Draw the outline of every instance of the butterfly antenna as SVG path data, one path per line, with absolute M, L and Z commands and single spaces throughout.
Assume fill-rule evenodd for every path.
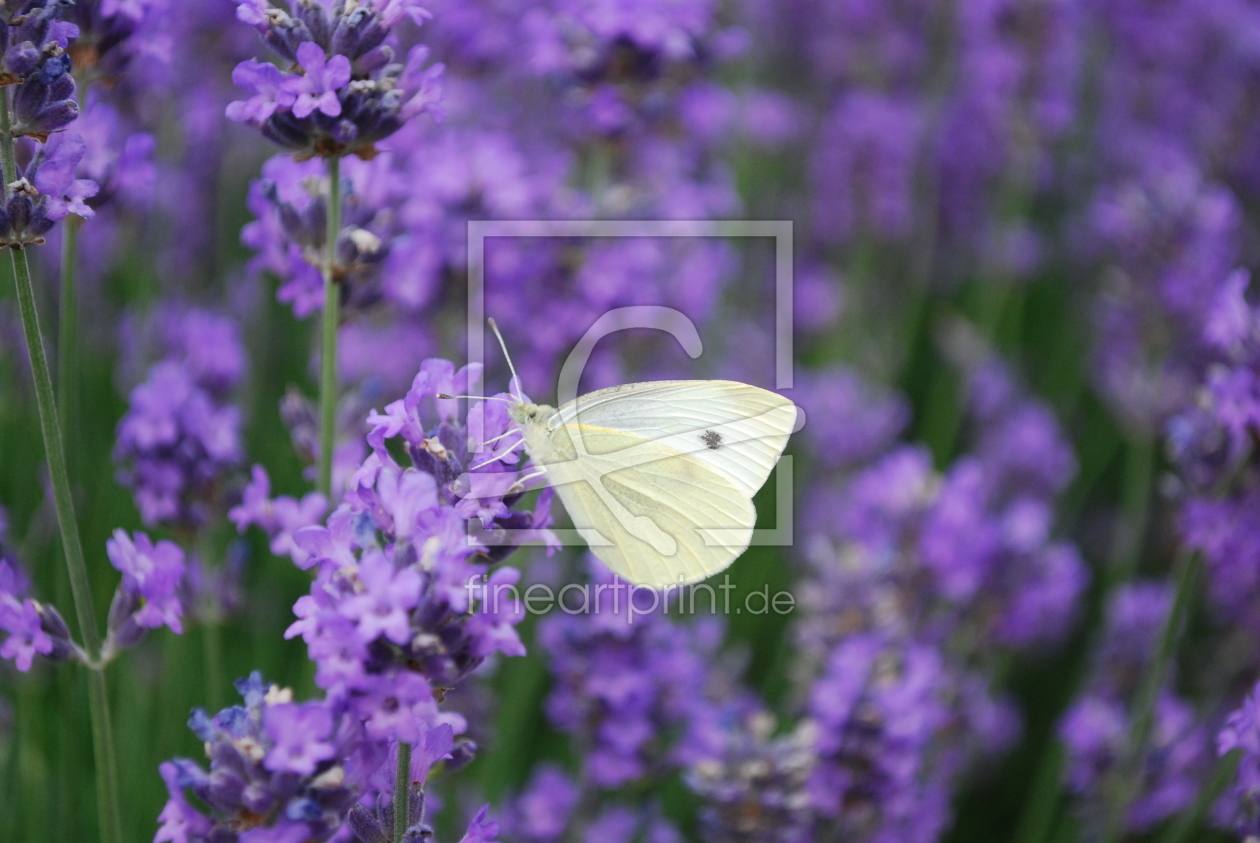
M 459 395 L 452 395 L 444 393 L 436 393 L 435 397 L 442 400 L 468 399 L 485 400 L 497 400 L 515 404 L 516 402 L 509 399 L 493 396 Z
M 517 374 L 503 338 L 495 320 L 490 316 L 488 322 L 500 345 L 503 352 L 516 386 L 517 399 L 523 402 L 524 398 L 521 392 L 521 383 Z

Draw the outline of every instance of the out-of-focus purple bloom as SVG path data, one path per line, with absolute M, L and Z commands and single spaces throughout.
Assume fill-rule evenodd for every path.
M 92 74 L 90 78 L 104 78 L 108 84 L 117 84 L 121 75 L 130 68 L 134 59 L 148 62 L 140 67 L 146 74 L 155 72 L 155 60 L 160 58 L 169 62 L 171 46 L 163 36 L 162 29 L 168 15 L 182 13 L 179 4 L 166 0 L 75 0 L 65 14 L 67 19 L 77 26 L 78 32 L 70 50 L 76 69 Z
M 240 411 L 223 400 L 242 375 L 244 356 L 237 327 L 231 321 L 201 310 L 168 313 L 164 346 L 168 356 L 149 371 L 147 379 L 132 391 L 130 412 L 120 421 L 114 455 L 121 468 L 121 481 L 131 488 L 146 525 L 169 521 L 195 526 L 203 522 L 219 496 L 218 483 L 241 460 Z
M 1244 836 L 1260 835 L 1260 684 L 1243 701 L 1240 707 L 1231 713 L 1216 738 L 1218 755 L 1237 752 L 1240 757 L 1236 779 L 1216 808 L 1216 818 L 1219 824 L 1227 826 Z
M 807 840 L 814 820 L 811 800 L 806 788 L 816 760 L 815 748 L 816 730 L 812 722 L 806 721 L 789 734 L 774 737 L 774 718 L 765 712 L 755 712 L 745 716 L 727 713 L 721 726 L 723 737 L 718 753 L 694 763 L 687 774 L 687 783 L 703 800 L 701 819 L 707 840 L 797 842 Z
M 804 429 L 815 454 L 829 466 L 841 467 L 867 461 L 886 449 L 904 428 L 909 418 L 909 410 L 904 398 L 894 393 L 882 391 L 850 370 L 839 369 L 831 371 L 803 373 L 795 384 L 800 391 L 798 402 L 806 412 L 809 422 Z
M 1013 389 L 991 390 L 978 420 L 976 452 L 958 459 L 943 477 L 935 475 L 927 452 L 909 446 L 892 451 L 839 486 L 816 496 L 806 515 L 812 529 L 831 538 L 811 543 L 812 568 L 820 587 L 804 593 L 809 608 L 801 628 L 813 651 L 825 652 L 838 641 L 837 618 L 866 618 L 870 626 L 897 635 L 913 633 L 938 641 L 977 622 L 1007 647 L 1035 648 L 1059 641 L 1068 630 L 1089 572 L 1073 544 L 1054 541 L 1050 534 L 1053 496 L 1063 491 L 1076 463 L 1055 421 L 1043 406 L 1023 398 Z M 899 607 L 898 612 L 876 611 L 880 606 Z
M 1085 690 L 1060 721 L 1059 734 L 1068 752 L 1066 782 L 1079 799 L 1088 823 L 1103 823 L 1101 795 L 1114 785 L 1116 775 L 1130 775 L 1124 766 L 1131 729 L 1128 704 L 1137 692 L 1172 604 L 1172 590 L 1163 583 L 1137 583 L 1124 586 L 1110 599 L 1103 642 L 1094 654 L 1093 665 Z M 1190 705 L 1165 687 L 1155 705 L 1151 735 L 1137 770 L 1139 786 L 1126 818 L 1128 828 L 1138 833 L 1189 807 L 1196 797 L 1209 757 L 1208 734 Z
M 528 843 L 556 843 L 562 839 L 581 795 L 577 784 L 557 766 L 550 764 L 541 764 L 533 772 L 523 791 L 508 803 L 503 813 L 502 824 L 510 838 Z
M 89 96 L 86 106 L 76 122 L 75 131 L 92 140 L 79 163 L 75 174 L 82 180 L 90 180 L 100 188 L 85 202 L 89 208 L 96 209 L 116 199 L 136 208 L 145 208 L 151 205 L 158 171 L 154 159 L 156 139 L 151 133 L 137 130 L 121 111 L 98 97 Z M 50 146 L 66 135 L 54 135 L 49 142 Z
M 948 821 L 949 758 L 931 764 L 926 750 L 949 721 L 950 712 L 939 695 L 945 686 L 941 658 L 933 649 L 914 645 L 900 650 L 875 636 L 856 636 L 835 649 L 811 693 L 809 712 L 817 726 L 816 761 L 807 788 L 814 806 L 823 816 L 836 817 L 856 834 L 868 839 L 933 841 Z
M 1197 721 L 1193 707 L 1169 693 L 1165 693 L 1156 701 L 1151 738 L 1140 770 L 1141 794 L 1129 808 L 1126 820 L 1128 829 L 1139 833 L 1180 812 L 1192 805 L 1199 790 L 1208 757 L 1207 732 Z M 1060 726 L 1060 736 L 1068 751 L 1067 782 L 1072 791 L 1087 803 L 1086 810 L 1099 810 L 1099 804 L 1090 804 L 1106 787 L 1106 779 L 1121 772 L 1121 763 L 1127 751 L 1131 723 L 1123 703 L 1109 696 L 1086 695 L 1069 709 Z
M 671 622 L 660 609 L 645 614 L 641 591 L 633 611 L 628 603 L 637 593 L 593 561 L 590 587 L 594 585 L 594 597 L 584 593 L 583 600 L 589 600 L 589 613 L 555 615 L 542 621 L 538 635 L 557 683 L 546 703 L 549 718 L 561 730 L 580 735 L 587 749 L 587 771 L 593 783 L 608 790 L 635 780 L 663 764 L 685 762 L 689 745 L 686 731 L 706 705 L 703 695 L 693 690 L 720 641 L 722 627 L 715 623 L 698 623 L 688 627 Z M 676 748 L 655 746 L 655 739 L 662 730 L 671 728 L 683 730 L 683 738 Z
M 814 207 L 820 235 L 826 239 L 843 239 L 856 227 L 875 235 L 894 237 L 905 233 L 911 221 L 915 159 L 920 143 L 922 120 L 918 104 L 913 101 L 856 93 L 839 100 L 824 127 L 813 164 L 814 177 L 818 186 Z
M 252 469 L 251 481 L 242 492 L 241 503 L 229 510 L 228 516 L 242 533 L 250 525 L 257 526 L 269 535 L 271 552 L 278 556 L 290 555 L 299 567 L 305 567 L 309 554 L 294 541 L 294 534 L 300 529 L 317 525 L 327 512 L 327 500 L 317 492 L 306 493 L 300 500 L 289 496 L 270 497 L 270 480 L 263 466 L 255 465 Z

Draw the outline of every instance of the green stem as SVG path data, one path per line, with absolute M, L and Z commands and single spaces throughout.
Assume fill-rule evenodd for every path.
M 1156 843 L 1185 843 L 1199 827 L 1207 814 L 1222 792 L 1235 777 L 1242 755 L 1241 750 L 1236 749 L 1221 757 L 1214 768 L 1209 779 L 1201 791 L 1191 809 L 1183 813 L 1156 839 Z
M 1198 556 L 1188 551 L 1183 551 L 1176 561 L 1174 602 L 1162 627 L 1153 659 L 1147 667 L 1133 702 L 1127 748 L 1121 764 L 1116 797 L 1109 810 L 1104 841 L 1114 843 L 1123 836 L 1125 819 L 1130 805 L 1139 792 L 1142 783 L 1141 764 L 1153 725 L 1154 709 L 1161 690 L 1166 682 L 1181 630 L 1190 605 L 1198 568 Z
M 1150 513 L 1151 481 L 1155 466 L 1156 451 L 1151 441 L 1144 437 L 1135 437 L 1129 441 L 1125 453 L 1124 477 L 1121 504 L 1124 516 L 1119 522 L 1113 535 L 1110 552 L 1111 560 L 1110 570 L 1104 573 L 1108 594 L 1115 586 L 1131 579 L 1136 572 Z
M 330 506 L 336 505 L 332 498 L 332 472 L 337 402 L 336 363 L 339 293 L 334 273 L 336 254 L 336 243 L 341 227 L 341 204 L 340 159 L 334 155 L 327 162 L 329 187 L 326 220 L 325 255 L 322 270 L 324 294 L 324 304 L 322 318 L 320 396 L 320 440 L 318 489 L 329 501 Z
M 221 624 L 218 618 L 212 617 L 206 619 L 202 627 L 203 655 L 205 661 L 206 701 L 211 711 L 218 711 L 222 706 L 221 693 L 222 689 Z
M 1109 598 L 1117 586 L 1131 578 L 1137 566 L 1150 509 L 1150 481 L 1154 468 L 1155 450 L 1150 440 L 1135 438 L 1127 443 L 1121 504 L 1123 517 L 1113 536 L 1097 602 L 1091 608 L 1086 628 L 1096 628 Z M 1053 737 L 1038 761 L 1033 784 L 1021 816 L 1015 840 L 1019 843 L 1042 843 L 1053 831 L 1054 813 L 1060 803 L 1060 786 L 1064 761 L 1064 747 Z M 1068 672 L 1068 685 L 1073 698 L 1087 676 L 1089 654 L 1095 651 L 1095 646 L 1084 647 Z
M 412 746 L 408 743 L 399 742 L 394 795 L 394 816 L 393 843 L 401 843 L 409 824 L 411 779 L 410 771 Z
M 60 278 L 60 295 L 57 360 L 58 364 L 57 394 L 59 416 L 66 433 L 68 457 L 75 460 L 77 444 L 77 415 L 76 411 L 78 390 L 77 374 L 79 361 L 78 350 L 78 307 L 76 291 L 77 245 L 80 218 L 72 213 L 64 219 L 62 231 L 62 248 Z
M 47 458 L 55 506 L 81 638 L 91 664 L 99 663 L 100 645 L 89 581 L 72 499 L 52 382 L 37 313 L 28 257 L 23 249 L 12 249 L 11 256 L 19 307 L 35 388 L 37 409 Z M 117 796 L 116 767 L 104 669 L 89 669 L 89 699 L 94 748 L 101 840 L 105 843 L 121 843 L 121 827 Z M 0 88 L 0 164 L 3 168 L 3 180 L 6 185 L 15 171 L 7 88 Z
M 1018 843 L 1042 843 L 1050 832 L 1060 800 L 1060 784 L 1065 756 L 1065 749 L 1053 734 L 1050 738 L 1051 745 L 1045 752 L 1037 768 L 1031 793 L 1020 818 L 1014 839 Z

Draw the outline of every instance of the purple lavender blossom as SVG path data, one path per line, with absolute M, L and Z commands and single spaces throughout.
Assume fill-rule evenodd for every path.
M 1166 692 L 1156 702 L 1151 736 L 1140 774 L 1142 793 L 1129 808 L 1125 823 L 1131 831 L 1139 833 L 1188 808 L 1193 804 L 1206 771 L 1207 753 L 1207 732 L 1197 721 L 1192 705 Z M 1060 736 L 1068 751 L 1067 783 L 1072 792 L 1083 800 L 1087 821 L 1100 822 L 1099 805 L 1091 804 L 1106 787 L 1106 778 L 1118 774 L 1126 751 L 1131 723 L 1122 703 L 1106 696 L 1086 695 L 1075 703 L 1065 716 L 1060 727 Z
M 82 137 L 76 134 L 61 133 L 49 139 L 43 150 L 45 158 L 35 171 L 32 181 L 36 191 L 46 196 L 46 213 L 49 220 L 58 222 L 71 212 L 87 220 L 94 216 L 94 210 L 85 202 L 99 192 L 99 186 L 94 180 L 75 178 L 77 168 L 86 154 L 87 147 Z
M 683 691 L 694 686 L 719 643 L 723 628 L 717 623 L 697 623 L 689 628 L 672 622 L 660 611 L 632 615 L 629 602 L 637 593 L 605 570 L 600 564 L 591 562 L 591 584 L 595 586 L 589 614 L 555 614 L 540 623 L 538 636 L 556 683 L 546 703 L 548 715 L 558 729 L 579 735 L 589 747 L 585 767 L 593 784 L 610 790 L 641 778 L 651 770 L 685 761 L 690 744 L 686 731 L 706 705 L 702 694 Z M 680 743 L 672 749 L 655 745 L 657 735 L 675 728 L 684 733 Z
M 257 672 L 236 684 L 246 704 L 225 709 L 212 718 L 199 708 L 193 713 L 188 725 L 205 745 L 210 764 L 209 774 L 192 760 L 178 759 L 162 763 L 160 770 L 171 797 L 162 812 L 155 843 L 207 843 L 211 841 L 251 842 L 269 840 L 328 840 L 344 827 L 346 815 L 367 787 L 367 779 L 384 759 L 386 747 L 366 741 L 362 727 L 329 702 L 293 705 L 291 690 L 266 685 Z M 199 800 L 196 806 L 185 795 L 189 791 Z
M 0 657 L 13 660 L 18 670 L 22 672 L 30 671 L 35 654 L 50 655 L 53 651 L 53 641 L 44 630 L 40 617 L 39 606 L 34 600 L 28 599 L 18 602 L 9 597 L 0 607 L 0 629 L 8 635 L 0 646 Z
M 136 59 L 153 63 L 155 59 L 169 61 L 172 45 L 164 39 L 155 37 L 155 31 L 174 10 L 170 0 L 75 0 L 65 17 L 78 27 L 78 33 L 69 51 L 76 68 L 91 74 L 91 79 L 106 79 L 106 84 L 115 85 Z
M 87 199 L 88 208 L 97 209 L 113 201 L 119 201 L 129 208 L 143 209 L 151 206 L 157 178 L 157 166 L 154 161 L 156 139 L 153 134 L 137 129 L 133 122 L 121 110 L 91 92 L 76 124 L 76 131 L 92 141 L 78 165 L 74 175 L 94 182 L 99 190 Z M 59 136 L 55 134 L 50 140 L 50 147 Z
M 45 145 L 32 142 L 25 150 L 29 156 L 25 165 L 19 167 L 16 180 L 6 186 L 4 204 L 0 211 L 0 243 L 15 248 L 42 244 L 55 223 L 71 212 L 88 219 L 95 213 L 84 201 L 98 193 L 98 186 L 92 180 L 76 178 L 76 171 L 86 152 L 85 144 L 79 135 L 65 134 Z
M 109 634 L 103 652 L 105 658 L 111 657 L 119 651 L 135 645 L 150 629 L 167 626 L 176 633 L 182 633 L 183 603 L 181 599 L 186 568 L 184 553 L 177 545 L 167 541 L 153 542 L 147 535 L 137 532 L 132 538 L 119 528 L 105 546 L 111 563 L 123 576 L 112 601 L 108 620 Z
M 1240 707 L 1231 713 L 1217 736 L 1217 751 L 1220 756 L 1234 751 L 1240 756 L 1237 776 L 1230 789 L 1216 807 L 1216 818 L 1219 824 L 1230 827 L 1240 835 L 1253 836 L 1260 834 L 1260 686 L 1256 686 L 1243 701 Z
M 804 722 L 788 735 L 774 737 L 774 718 L 763 710 L 741 716 L 728 712 L 724 718 L 722 740 L 717 753 L 692 765 L 687 775 L 688 787 L 702 798 L 701 820 L 706 840 L 789 843 L 808 840 L 815 818 L 807 788 L 816 759 L 816 730 L 812 722 Z
M 318 764 L 331 758 L 337 753 L 330 741 L 333 728 L 333 715 L 327 708 L 317 703 L 302 704 L 281 703 L 268 706 L 263 715 L 264 732 L 273 744 L 263 760 L 264 767 L 274 772 L 289 772 L 311 776 Z
M 1087 823 L 1099 827 L 1106 820 L 1101 795 L 1114 785 L 1116 776 L 1130 774 L 1123 767 L 1131 731 L 1129 705 L 1154 654 L 1155 643 L 1172 605 L 1172 592 L 1165 584 L 1141 583 L 1124 586 L 1110 599 L 1104 638 L 1096 654 L 1086 689 L 1063 717 L 1058 732 L 1067 750 L 1067 782 Z M 1189 703 L 1167 688 L 1162 689 L 1154 707 L 1151 736 L 1137 770 L 1140 787 L 1125 819 L 1128 829 L 1138 833 L 1191 806 L 1197 794 L 1209 759 L 1208 734 Z
M 220 480 L 241 462 L 240 411 L 225 402 L 226 395 L 241 378 L 244 358 L 238 328 L 231 321 L 201 310 L 166 313 L 165 349 L 168 357 L 151 368 L 145 381 L 131 392 L 129 413 L 119 422 L 114 458 L 121 466 L 120 481 L 132 489 L 144 523 L 151 525 L 166 521 L 194 527 L 202 523 L 218 504 Z
M 270 480 L 263 466 L 255 465 L 252 469 L 251 481 L 242 492 L 241 503 L 229 510 L 228 516 L 242 533 L 251 524 L 260 528 L 269 535 L 271 552 L 278 556 L 290 555 L 296 565 L 303 568 L 310 555 L 294 541 L 294 534 L 300 529 L 317 525 L 328 511 L 327 503 L 323 495 L 315 492 L 306 493 L 300 500 L 288 496 L 270 497 Z
M 510 527 L 520 535 L 546 537 L 546 500 L 533 514 L 509 509 L 524 491 L 515 483 L 496 507 L 483 500 L 470 509 L 456 489 L 472 465 L 474 475 L 516 477 L 499 462 L 483 465 L 494 447 L 479 443 L 508 430 L 508 417 L 473 407 L 468 423 L 480 429 L 467 428 L 455 419 L 459 401 L 437 399 L 438 392 L 463 392 L 477 377 L 442 360 L 426 360 L 406 397 L 369 417 L 371 454 L 356 471 L 340 504 L 323 524 L 296 530 L 292 542 L 308 555 L 300 564 L 318 569 L 311 594 L 299 599 L 287 637 L 302 636 L 317 667 L 316 682 L 349 705 L 374 739 L 416 740 L 426 729 L 456 715 L 440 715 L 434 702 L 434 690 L 453 687 L 493 653 L 524 654 L 514 628 L 524 614 L 509 591 L 519 574 L 513 569 L 501 569 L 486 580 L 487 561 L 503 557 L 514 548 L 499 531 Z M 480 536 L 466 532 L 466 517 L 488 509 Z M 390 453 L 389 439 L 402 446 L 413 466 L 403 468 Z M 430 400 L 437 411 L 437 426 L 425 422 Z
M 855 636 L 836 649 L 811 693 L 809 712 L 818 727 L 817 760 L 808 785 L 811 801 L 822 816 L 835 817 L 855 834 L 871 840 L 934 840 L 949 820 L 949 761 L 929 766 L 927 748 L 949 721 L 950 712 L 940 696 L 944 667 L 938 654 L 931 648 L 913 645 L 901 649 L 873 636 Z
M 429 17 L 427 12 L 410 0 L 381 0 L 333 10 L 303 2 L 293 2 L 291 12 L 253 0 L 238 4 L 237 19 L 256 28 L 267 45 L 293 66 L 288 70 L 266 69 L 270 66 L 251 60 L 238 65 L 232 80 L 252 93 L 249 99 L 231 103 L 226 111 L 229 119 L 254 125 L 273 142 L 304 157 L 354 154 L 369 160 L 376 154 L 375 144 L 398 131 L 407 121 L 426 113 L 439 120 L 443 65 L 426 66 L 429 52 L 424 46 L 413 46 L 403 62 L 396 54 L 398 44 L 389 31 L 405 17 L 417 23 Z
M 0 631 L 6 634 L 0 644 L 0 658 L 13 660 L 19 672 L 30 671 L 36 654 L 58 661 L 86 661 L 86 655 L 73 641 L 64 620 L 53 606 L 28 597 L 30 581 L 21 565 L 4 547 L 7 514 L 0 507 Z
M 558 766 L 545 763 L 536 767 L 523 790 L 508 803 L 503 813 L 502 822 L 510 838 L 528 843 L 558 843 L 566 832 L 571 816 L 578 805 L 581 794 L 577 784 Z
M 45 142 L 52 132 L 63 129 L 78 116 L 79 106 L 75 99 L 75 83 L 71 70 L 71 60 L 65 49 L 79 34 L 78 26 L 60 18 L 74 5 L 58 0 L 28 0 L 18 9 L 9 13 L 5 22 L 7 33 L 3 75 L 0 82 L 14 87 L 11 95 L 13 136 L 28 136 Z

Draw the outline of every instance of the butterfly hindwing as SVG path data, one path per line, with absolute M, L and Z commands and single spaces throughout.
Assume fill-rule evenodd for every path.
M 554 429 L 552 436 L 557 453 L 573 454 L 573 437 L 580 436 L 587 453 L 547 466 L 549 477 L 576 528 L 587 538 L 593 552 L 617 574 L 632 582 L 657 587 L 694 582 L 721 571 L 748 547 L 756 514 L 749 496 L 737 484 L 691 453 L 683 453 L 660 442 L 620 430 L 581 425 L 565 425 Z

